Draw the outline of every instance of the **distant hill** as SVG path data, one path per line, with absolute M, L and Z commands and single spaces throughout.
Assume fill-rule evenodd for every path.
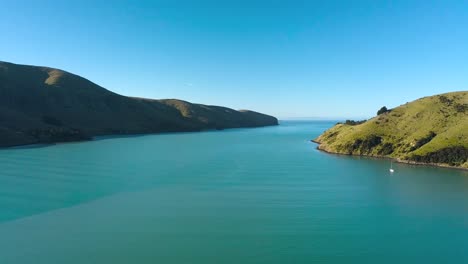
M 422 98 L 389 110 L 382 108 L 376 117 L 364 122 L 349 121 L 336 125 L 319 136 L 315 141 L 320 144 L 318 148 L 327 152 L 343 154 L 387 157 L 394 158 L 404 162 L 427 163 L 438 165 L 468 168 L 468 91 L 449 93 Z
M 220 129 L 277 125 L 279 121 L 274 117 L 251 111 L 238 111 L 224 107 L 195 104 L 179 100 L 157 100 L 127 97 L 114 93 L 99 86 L 84 78 L 61 70 L 45 67 L 19 65 L 0 61 L 0 147 L 28 144 L 86 140 L 97 135 L 154 133 L 166 132 L 195 131 L 211 129 Z

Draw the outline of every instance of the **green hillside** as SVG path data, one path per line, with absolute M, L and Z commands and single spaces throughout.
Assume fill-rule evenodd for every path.
M 340 123 L 325 132 L 313 141 L 320 144 L 318 148 L 327 152 L 343 154 L 388 157 L 407 162 L 413 162 L 428 163 L 468 168 L 468 91 L 449 93 L 422 98 L 390 110 L 362 123 L 347 122 L 342 124 Z
M 114 93 L 99 86 L 84 78 L 61 70 L 45 67 L 29 66 L 0 62 L 0 146 L 10 146 L 35 143 L 86 140 L 96 135 L 153 133 L 185 131 L 197 131 L 209 129 L 218 129 L 277 125 L 278 121 L 274 117 L 250 111 L 238 111 L 223 107 L 195 104 L 178 100 L 157 100 L 127 97 Z

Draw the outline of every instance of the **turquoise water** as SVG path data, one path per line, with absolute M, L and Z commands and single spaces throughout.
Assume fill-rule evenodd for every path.
M 468 173 L 464 171 L 395 164 L 396 173 L 388 174 L 389 162 L 384 160 L 331 155 L 317 151 L 310 141 L 334 122 L 289 122 L 274 127 L 103 139 L 91 142 L 67 144 L 43 147 L 0 150 L 0 263 L 293 263 L 468 263 Z

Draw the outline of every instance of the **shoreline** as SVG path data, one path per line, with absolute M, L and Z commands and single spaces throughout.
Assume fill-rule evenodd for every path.
M 8 150 L 23 149 L 47 147 L 59 144 L 68 144 L 89 142 L 109 139 L 120 138 L 140 137 L 144 136 L 157 135 L 178 134 L 189 133 L 212 132 L 225 131 L 223 130 L 246 129 L 251 129 L 268 127 L 273 126 L 279 126 L 279 122 L 278 124 L 267 125 L 255 126 L 239 127 L 235 127 L 219 129 L 214 128 L 212 129 L 190 130 L 184 131 L 169 131 L 149 133 L 143 133 L 121 134 L 111 134 L 93 135 L 90 139 L 76 140 L 65 141 L 49 142 L 40 142 L 17 144 L 5 146 L 0 146 L 0 150 Z
M 465 171 L 468 171 L 468 168 L 451 166 L 450 165 L 434 163 L 428 163 L 418 162 L 406 160 L 401 160 L 400 158 L 396 158 L 381 156 L 359 155 L 340 153 L 328 151 L 320 148 L 321 143 L 315 140 L 309 140 L 312 142 L 316 144 L 318 144 L 317 145 L 316 149 L 325 153 L 331 154 L 334 155 L 351 156 L 356 157 L 364 157 L 369 158 L 384 159 L 391 160 L 397 163 L 412 165 L 421 166 L 436 167 L 438 168 L 453 169 Z

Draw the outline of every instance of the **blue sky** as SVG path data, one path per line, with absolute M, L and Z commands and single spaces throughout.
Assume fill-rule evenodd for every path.
M 177 98 L 199 103 L 222 105 L 237 109 L 250 109 L 275 115 L 279 117 L 360 118 L 373 116 L 380 106 L 394 107 L 423 96 L 459 90 L 468 90 L 468 1 L 222 1 L 0 1 L 0 60 L 24 64 L 41 65 L 59 68 L 81 75 L 110 90 L 126 95 L 156 98 Z

